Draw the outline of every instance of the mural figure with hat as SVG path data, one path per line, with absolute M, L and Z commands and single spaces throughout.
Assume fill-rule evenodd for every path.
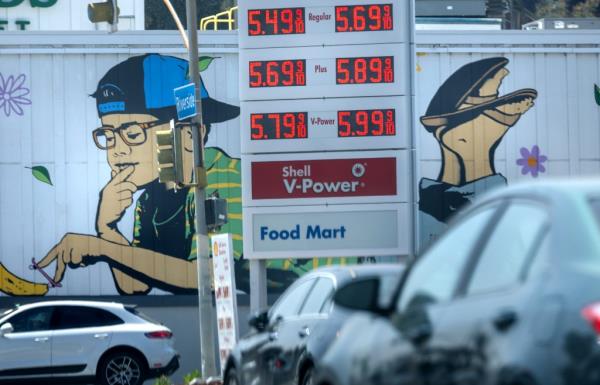
M 93 94 L 102 125 L 91 132 L 97 149 L 105 152 L 112 177 L 101 191 L 97 211 L 94 235 L 68 233 L 38 262 L 39 269 L 55 263 L 54 283 L 62 281 L 67 268 L 79 268 L 99 262 L 105 262 L 110 266 L 118 292 L 122 294 L 146 294 L 154 287 L 174 293 L 194 293 L 197 287 L 193 192 L 187 188 L 176 190 L 158 182 L 158 172 L 155 160 L 155 131 L 169 129 L 169 120 L 177 118 L 173 89 L 189 82 L 187 61 L 175 57 L 150 54 L 130 58 L 111 68 L 102 78 Z M 207 128 L 207 135 L 211 124 L 233 119 L 239 115 L 239 107 L 212 99 L 202 83 L 201 89 L 203 118 Z M 235 170 L 237 161 L 218 148 L 209 148 L 205 153 L 207 169 Z M 135 205 L 133 239 L 129 240 L 119 231 L 118 224 L 128 207 Z M 192 151 L 191 130 L 188 126 L 183 133 L 184 163 L 192 164 Z M 227 199 L 228 191 L 220 190 L 222 197 Z M 137 199 L 133 196 L 138 191 L 142 192 Z M 240 190 L 230 194 L 240 196 Z
M 494 159 L 495 153 L 504 136 L 533 105 L 538 91 L 528 88 L 519 90 L 503 95 L 499 95 L 499 89 L 503 80 L 510 72 L 505 68 L 510 61 L 503 57 L 495 57 L 472 62 L 463 66 L 451 75 L 438 90 L 431 101 L 425 115 L 420 118 L 422 124 L 434 137 L 439 145 L 442 163 L 437 179 L 424 178 L 420 181 L 419 190 L 420 230 L 422 247 L 431 242 L 445 228 L 445 224 L 454 212 L 480 194 L 492 188 L 507 184 L 506 178 L 495 170 Z

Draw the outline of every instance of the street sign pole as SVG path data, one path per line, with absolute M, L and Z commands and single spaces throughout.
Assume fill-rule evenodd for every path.
M 205 211 L 205 201 L 206 171 L 204 167 L 203 150 L 203 142 L 204 134 L 200 88 L 200 78 L 198 64 L 199 60 L 198 55 L 197 22 L 196 0 L 186 0 L 187 25 L 189 44 L 188 54 L 189 60 L 189 75 L 195 85 L 195 97 L 198 113 L 192 119 L 192 127 L 194 162 L 194 172 L 196 181 L 195 192 L 195 211 L 198 282 L 200 332 L 201 362 L 201 371 L 202 379 L 218 375 L 216 368 L 214 337 L 215 321 L 215 315 L 212 304 L 211 282 L 209 268 L 209 242 Z

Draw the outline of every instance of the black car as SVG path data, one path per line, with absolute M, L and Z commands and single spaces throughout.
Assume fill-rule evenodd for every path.
M 412 264 L 400 283 L 390 308 L 372 306 L 369 312 L 355 312 L 345 323 L 313 373 L 316 385 L 396 385 L 405 384 L 440 385 L 600 385 L 600 181 L 590 182 L 551 182 L 510 187 L 497 192 L 469 208 L 434 245 Z M 362 292 L 364 297 L 374 296 L 378 283 L 371 280 L 355 281 L 337 291 L 334 303 L 353 308 L 362 308 L 368 300 L 355 301 L 356 292 Z
M 251 317 L 250 324 L 253 330 L 239 342 L 226 363 L 224 383 L 228 385 L 304 385 L 312 383 L 312 371 L 316 361 L 336 337 L 339 327 L 347 316 L 348 311 L 333 305 L 332 297 L 338 287 L 354 280 L 368 278 L 377 282 L 380 289 L 379 295 L 375 296 L 379 306 L 388 306 L 395 288 L 400 280 L 404 267 L 400 264 L 376 264 L 339 267 L 330 267 L 318 269 L 303 276 L 287 289 L 268 312 L 264 312 Z

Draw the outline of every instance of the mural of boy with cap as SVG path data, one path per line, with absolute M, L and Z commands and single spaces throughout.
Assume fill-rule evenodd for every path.
M 96 219 L 96 235 L 67 233 L 38 264 L 42 269 L 56 261 L 54 281 L 61 282 L 67 267 L 78 268 L 98 262 L 106 262 L 110 265 L 117 290 L 122 294 L 145 294 L 155 287 L 175 293 L 194 293 L 197 287 L 193 192 L 188 189 L 174 190 L 158 182 L 158 172 L 155 160 L 155 132 L 169 128 L 169 119 L 177 119 L 173 89 L 188 83 L 188 62 L 175 57 L 150 54 L 130 58 L 111 68 L 100 81 L 94 95 L 102 126 L 93 131 L 93 139 L 97 147 L 105 152 L 111 171 L 111 178 L 100 193 Z M 239 108 L 210 98 L 203 84 L 201 90 L 203 119 L 209 131 L 210 124 L 227 121 L 239 116 Z M 212 148 L 205 153 L 207 167 L 226 169 L 237 162 L 220 149 Z M 135 203 L 135 217 L 132 242 L 122 235 L 117 226 L 127 208 Z M 185 162 L 191 162 L 192 152 L 191 131 L 188 126 L 184 131 Z M 134 192 L 143 190 L 141 196 L 134 203 Z
M 452 74 L 437 91 L 430 103 L 425 115 L 420 118 L 421 122 L 437 141 L 440 148 L 442 164 L 437 180 L 423 178 L 420 182 L 420 199 L 419 203 L 420 217 L 421 247 L 426 245 L 444 230 L 445 224 L 454 212 L 480 194 L 494 187 L 506 185 L 506 178 L 495 171 L 494 160 L 495 152 L 504 136 L 532 106 L 537 96 L 537 91 L 533 89 L 523 89 L 501 96 L 499 94 L 500 85 L 509 72 L 505 67 L 510 60 L 502 57 L 496 57 L 476 61 L 465 65 Z

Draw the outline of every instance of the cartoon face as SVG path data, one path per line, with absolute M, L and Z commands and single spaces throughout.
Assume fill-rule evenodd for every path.
M 111 168 L 111 173 L 113 177 L 129 167 L 134 167 L 133 173 L 126 179 L 139 187 L 146 185 L 159 177 L 155 159 L 155 135 L 156 131 L 169 129 L 169 122 L 164 122 L 151 115 L 145 114 L 110 114 L 102 117 L 102 127 L 94 131 L 94 139 L 97 146 L 106 151 L 108 162 Z

